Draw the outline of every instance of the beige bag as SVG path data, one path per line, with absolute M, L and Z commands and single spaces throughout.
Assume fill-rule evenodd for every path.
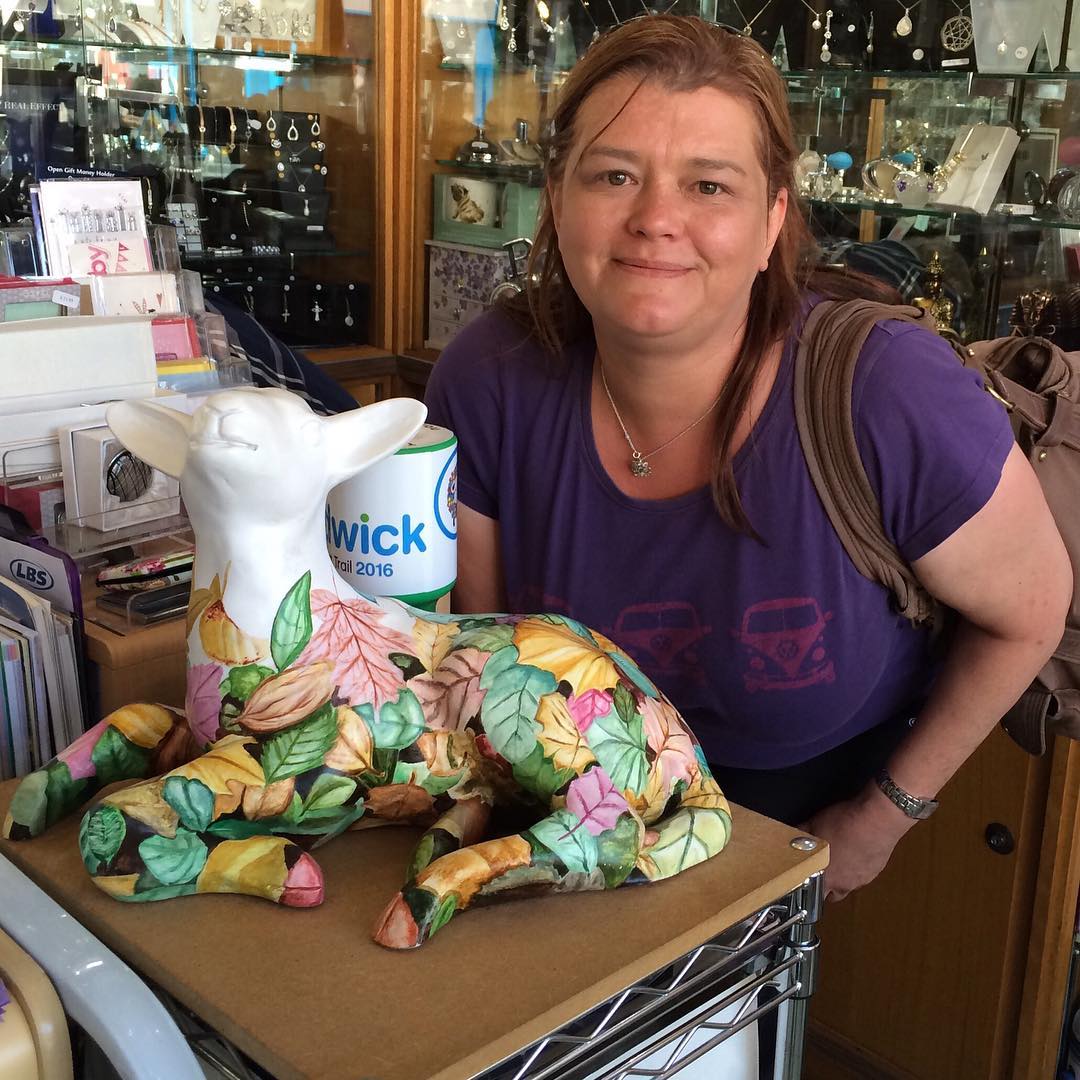
M 1008 409 L 1016 440 L 1031 461 L 1066 545 L 1074 570 L 1074 594 L 1064 636 L 1053 656 L 1001 723 L 1017 743 L 1035 756 L 1045 752 L 1048 739 L 1058 734 L 1080 739 L 1080 373 L 1080 353 L 1067 353 L 1040 337 L 1006 337 L 955 348 L 962 362 L 982 372 L 988 391 Z M 921 309 L 862 300 L 818 302 L 805 322 L 795 363 L 795 406 L 799 435 L 813 481 L 837 534 L 859 572 L 892 591 L 899 611 L 918 625 L 934 618 L 937 606 L 884 532 L 880 507 L 864 470 L 856 442 L 851 411 L 851 391 L 857 359 L 875 323 L 889 318 L 933 328 Z

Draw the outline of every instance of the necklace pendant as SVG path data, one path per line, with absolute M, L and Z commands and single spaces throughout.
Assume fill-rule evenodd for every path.
M 898 36 L 903 37 L 909 36 L 913 30 L 913 25 L 908 13 L 910 9 L 905 8 L 904 14 L 898 22 L 895 29 Z
M 637 477 L 646 477 L 650 475 L 652 470 L 648 462 L 639 451 L 633 451 L 630 469 L 633 475 Z

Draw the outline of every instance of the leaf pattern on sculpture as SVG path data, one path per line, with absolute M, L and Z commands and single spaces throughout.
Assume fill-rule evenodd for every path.
M 599 849 L 596 838 L 568 809 L 556 811 L 529 829 L 528 833 L 554 854 L 569 870 L 589 875 L 599 865 Z
M 352 704 L 371 703 L 377 710 L 384 702 L 395 699 L 404 683 L 401 669 L 389 659 L 392 652 L 412 654 L 412 639 L 387 623 L 384 613 L 377 605 L 360 597 L 343 600 L 327 590 L 315 589 L 311 595 L 312 614 L 321 622 L 295 663 L 302 665 L 321 660 L 330 661 L 334 666 L 333 678 L 341 697 Z
M 730 817 L 722 810 L 689 809 L 657 824 L 655 831 L 658 835 L 657 841 L 638 857 L 637 865 L 651 881 L 668 878 L 703 861 L 720 850 L 725 845 L 730 834 Z
M 526 866 L 531 862 L 532 853 L 529 843 L 518 835 L 511 836 L 489 841 L 442 856 L 420 873 L 416 883 L 432 891 L 440 898 L 456 893 L 467 904 L 478 890 L 489 882 L 516 867 Z
M 372 768 L 375 745 L 370 727 L 356 710 L 347 706 L 339 706 L 336 711 L 337 728 L 338 732 L 336 740 L 325 759 L 325 766 L 344 773 L 358 773 Z
M 422 705 L 428 729 L 451 731 L 463 728 L 468 721 L 480 712 L 485 693 L 480 684 L 480 678 L 489 654 L 476 649 L 470 648 L 452 651 L 432 673 L 418 676 L 409 681 L 408 685 Z
M 222 588 L 219 576 L 215 575 L 209 587 L 193 589 L 190 595 L 186 623 L 186 636 L 190 636 L 191 632 L 199 618 L 210 604 L 221 600 L 222 594 Z
M 153 704 L 131 704 L 116 710 L 108 715 L 109 725 L 117 730 L 135 745 L 148 749 L 154 749 L 171 730 L 175 721 L 174 713 L 162 706 Z
M 568 627 L 561 624 L 555 625 L 540 619 L 526 618 L 516 625 L 513 641 L 519 652 L 518 663 L 533 666 L 550 672 L 558 682 L 567 681 L 576 695 L 591 689 L 606 690 L 616 685 L 619 680 L 619 672 L 611 658 L 600 649 L 591 647 Z
M 595 760 L 595 756 L 569 709 L 567 701 L 561 693 L 546 694 L 541 700 L 536 716 L 540 729 L 537 737 L 545 753 L 557 769 L 570 769 L 578 773 Z
M 110 793 L 103 797 L 102 803 L 114 806 L 129 818 L 143 823 L 155 833 L 168 837 L 174 836 L 179 822 L 179 816 L 176 810 L 167 803 L 163 796 L 164 778 L 149 782 L 136 784 Z
M 276 902 L 283 892 L 288 872 L 284 856 L 284 850 L 292 844 L 284 838 L 277 836 L 257 836 L 239 840 L 226 840 L 216 845 L 207 858 L 197 881 L 198 891 L 220 893 L 230 892 L 261 895 Z
M 201 748 L 210 745 L 217 736 L 221 704 L 220 685 L 224 669 L 216 663 L 206 663 L 189 666 L 186 686 L 185 713 L 190 727 Z
M 541 697 L 556 690 L 555 676 L 549 671 L 513 664 L 501 671 L 493 682 L 483 702 L 482 713 L 484 729 L 494 749 L 511 763 L 524 761 L 535 747 L 538 728 L 535 720 Z
M 231 666 L 250 664 L 269 655 L 270 644 L 267 640 L 249 635 L 233 621 L 227 613 L 222 600 L 216 600 L 209 604 L 203 612 L 199 622 L 200 641 L 206 653 L 210 658 Z
M 413 626 L 411 635 L 414 647 L 411 651 L 420 661 L 427 672 L 431 673 L 441 666 L 454 643 L 459 630 L 459 624 L 455 622 L 445 623 L 418 620 Z
M 640 714 L 634 714 L 629 723 L 625 723 L 616 711 L 606 716 L 597 718 L 589 730 L 589 743 L 597 759 L 619 789 L 639 794 L 646 785 L 648 768 L 646 756 L 646 746 L 643 722 Z
M 595 767 L 588 770 L 571 783 L 566 796 L 567 808 L 594 837 L 607 830 L 614 827 L 620 816 L 629 810 L 627 801 L 617 789 L 611 779 L 601 767 Z
M 674 708 L 668 701 L 646 698 L 641 707 L 648 747 L 655 753 L 654 769 L 660 772 L 665 790 L 670 793 L 677 781 L 683 780 L 689 785 L 700 773 L 692 737 Z
M 257 743 L 253 737 L 230 735 L 221 739 L 203 756 L 172 771 L 169 775 L 201 780 L 216 795 L 231 795 L 230 782 L 241 785 L 237 795 L 237 806 L 244 785 L 263 785 L 265 781 L 262 766 L 245 748 Z
M 730 806 L 718 785 L 711 775 L 700 775 L 683 793 L 680 800 L 680 805 L 703 809 L 719 809 L 730 815 Z

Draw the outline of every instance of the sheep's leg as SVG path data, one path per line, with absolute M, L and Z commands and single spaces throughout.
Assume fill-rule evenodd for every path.
M 2 834 L 6 839 L 19 840 L 39 835 L 61 818 L 78 808 L 105 786 L 121 780 L 140 779 L 167 771 L 198 756 L 201 750 L 192 735 L 182 712 L 158 705 L 138 704 L 118 709 L 89 729 L 47 764 L 23 777 L 14 794 L 3 824 Z
M 616 888 L 632 874 L 647 835 L 637 815 L 628 810 L 610 827 L 595 833 L 561 809 L 524 832 L 464 847 L 434 860 L 410 880 L 383 913 L 373 936 L 377 942 L 391 948 L 416 947 L 441 928 L 454 914 L 478 902 L 531 894 L 540 891 L 560 892 Z
M 452 852 L 478 843 L 486 831 L 491 815 L 491 808 L 481 797 L 475 797 L 456 803 L 437 820 L 425 833 L 415 848 L 409 867 L 409 880 L 413 879 L 436 860 Z

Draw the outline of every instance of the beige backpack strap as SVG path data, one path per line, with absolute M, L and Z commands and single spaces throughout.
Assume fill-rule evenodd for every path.
M 922 310 L 861 300 L 819 302 L 810 313 L 801 332 L 794 368 L 794 403 L 799 436 L 812 480 L 833 526 L 855 567 L 864 577 L 882 584 L 894 594 L 898 611 L 917 625 L 931 619 L 936 605 L 884 531 L 880 505 L 864 469 L 856 441 L 852 413 L 852 386 L 858 358 L 875 324 L 887 318 L 925 326 Z

